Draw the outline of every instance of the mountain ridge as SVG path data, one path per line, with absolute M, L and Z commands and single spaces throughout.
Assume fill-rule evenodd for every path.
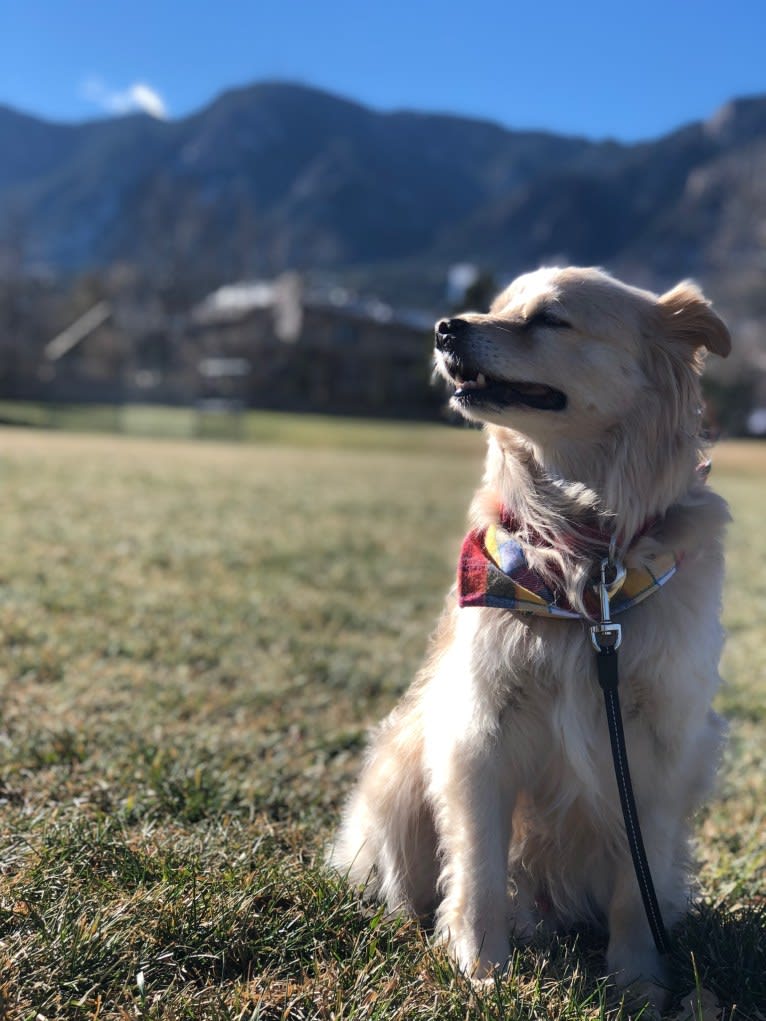
M 91 116 L 71 119 L 50 117 L 0 100 L 0 114 L 6 112 L 53 127 L 80 127 L 108 121 L 138 119 L 157 120 L 166 124 L 176 124 L 194 118 L 227 97 L 256 90 L 275 88 L 307 93 L 316 93 L 380 116 L 413 115 L 490 125 L 504 131 L 518 134 L 547 135 L 586 141 L 596 144 L 612 144 L 624 147 L 633 147 L 651 143 L 690 126 L 708 124 L 727 112 L 730 107 L 746 107 L 751 104 L 760 104 L 766 97 L 766 92 L 749 93 L 735 96 L 725 101 L 706 117 L 683 122 L 665 131 L 631 140 L 618 139 L 610 135 L 594 136 L 575 131 L 559 131 L 541 126 L 521 128 L 494 118 L 455 112 L 449 110 L 402 106 L 383 108 L 371 105 L 339 91 L 290 78 L 271 77 L 244 84 L 226 87 L 199 106 L 181 115 L 159 118 L 139 109 L 120 114 L 98 113 Z
M 189 275 L 219 281 L 237 276 L 270 275 L 286 269 L 340 273 L 400 264 L 434 277 L 453 261 L 471 259 L 499 277 L 552 258 L 603 264 L 653 280 L 690 275 L 725 283 L 741 263 L 747 275 L 766 234 L 766 193 L 756 182 L 766 178 L 766 95 L 733 98 L 709 116 L 650 140 L 628 143 L 544 131 L 516 131 L 488 119 L 404 109 L 380 111 L 348 98 L 302 84 L 270 80 L 226 90 L 201 109 L 171 121 L 135 114 L 70 123 L 47 121 L 0 104 L 0 235 L 9 223 L 23 242 L 25 264 L 65 275 L 121 262 L 139 263 L 148 273 Z

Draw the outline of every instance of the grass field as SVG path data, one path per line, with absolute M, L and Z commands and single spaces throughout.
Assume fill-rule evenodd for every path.
M 173 439 L 208 439 L 308 447 L 395 451 L 410 450 L 413 446 L 425 453 L 429 448 L 444 451 L 443 430 L 434 430 L 433 425 L 417 422 L 388 422 L 383 425 L 375 420 L 310 415 L 293 415 L 261 410 L 247 410 L 240 414 L 208 413 L 201 415 L 192 407 L 173 407 L 158 405 L 52 405 L 0 400 L 0 425 L 96 433 L 117 433 L 127 436 Z
M 509 977 L 479 995 L 411 923 L 383 920 L 322 870 L 319 858 L 359 764 L 365 728 L 389 708 L 414 673 L 452 573 L 468 500 L 480 473 L 481 437 L 450 428 L 275 422 L 271 441 L 249 445 L 0 429 L 0 1018 L 339 1019 L 618 1018 L 622 1012 L 602 980 L 603 947 L 587 935 L 517 949 Z M 726 612 L 730 638 L 723 666 L 728 684 L 718 703 L 733 727 L 718 797 L 697 821 L 703 902 L 679 932 L 672 963 L 679 1010 L 697 986 L 698 1014 L 718 1004 L 742 1018 L 766 1017 L 766 529 L 766 447 L 730 444 L 717 452 L 713 480 L 733 505 Z

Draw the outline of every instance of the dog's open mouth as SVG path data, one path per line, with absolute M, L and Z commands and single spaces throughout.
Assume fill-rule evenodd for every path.
M 482 405 L 491 405 L 497 407 L 521 405 L 540 410 L 560 411 L 566 407 L 567 401 L 566 395 L 562 391 L 540 383 L 516 380 L 501 380 L 488 376 L 462 361 L 444 361 L 451 380 L 456 386 L 452 399 L 458 405 L 464 407 L 476 407 Z

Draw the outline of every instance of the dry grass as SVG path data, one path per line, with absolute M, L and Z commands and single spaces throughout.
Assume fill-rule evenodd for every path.
M 408 434 L 399 427 L 334 428 L 327 444 L 304 444 L 306 425 L 291 425 L 280 445 L 223 445 L 7 430 L 0 432 L 0 706 L 0 1001 L 8 1018 L 36 1018 L 592 1018 L 620 1014 L 602 980 L 602 947 L 583 938 L 518 950 L 509 979 L 478 996 L 413 927 L 364 909 L 318 865 L 320 852 L 357 768 L 365 728 L 389 707 L 412 675 L 452 574 L 467 502 L 480 473 L 481 440 L 477 434 L 422 426 Z M 721 447 L 713 477 L 734 506 L 726 616 L 731 635 L 723 669 L 729 682 L 720 704 L 733 723 L 721 794 L 698 821 L 704 904 L 679 934 L 674 964 L 679 995 L 694 986 L 693 952 L 700 981 L 746 1018 L 766 1001 L 764 720 L 766 716 L 766 539 L 761 528 L 766 448 L 745 444 Z

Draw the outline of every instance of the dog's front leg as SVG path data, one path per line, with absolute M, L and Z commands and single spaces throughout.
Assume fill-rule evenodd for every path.
M 627 854 L 617 862 L 615 880 L 608 916 L 610 938 L 607 953 L 608 970 L 614 974 L 618 985 L 627 991 L 631 1000 L 647 1002 L 661 1010 L 668 1000 L 667 981 L 667 966 L 655 947 L 646 916 L 631 858 Z M 661 902 L 664 876 L 655 868 L 654 876 Z
M 494 741 L 489 741 L 480 749 L 460 744 L 452 748 L 444 764 L 445 770 L 432 789 L 442 861 L 440 884 L 443 896 L 436 920 L 437 930 L 446 942 L 462 971 L 483 978 L 496 966 L 504 965 L 510 954 L 507 881 L 511 818 L 510 792 L 499 775 L 498 750 Z
M 509 957 L 508 862 L 512 813 L 516 793 L 504 751 L 503 733 L 496 698 L 472 671 L 469 657 L 453 657 L 440 673 L 432 687 L 432 711 L 427 712 L 426 755 L 429 800 L 432 805 L 441 859 L 440 888 L 443 898 L 436 917 L 436 928 L 462 970 L 476 977 L 484 977 L 496 966 L 503 966 Z M 463 664 L 465 671 L 455 669 Z
M 665 739 L 666 747 L 673 739 L 680 749 L 674 758 L 657 759 L 657 749 L 663 746 L 635 724 L 628 736 L 636 765 L 636 794 L 648 861 L 664 925 L 669 932 L 688 907 L 688 864 L 687 819 L 697 806 L 710 782 L 710 774 L 719 752 L 722 732 L 720 719 L 709 711 L 698 726 L 681 727 L 670 724 Z M 619 984 L 661 1008 L 667 1000 L 667 964 L 655 949 L 631 858 L 626 845 L 615 863 L 614 880 L 608 911 L 609 939 L 607 965 Z M 647 773 L 640 763 L 657 763 L 655 772 Z

